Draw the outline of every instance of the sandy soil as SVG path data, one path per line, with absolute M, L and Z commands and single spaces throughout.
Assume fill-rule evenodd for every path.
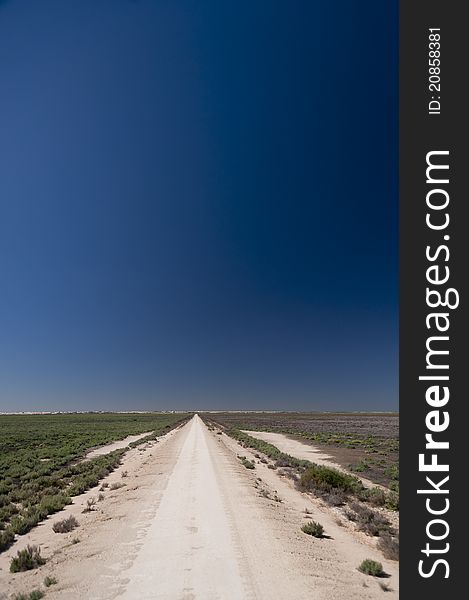
M 322 450 L 310 444 L 306 444 L 290 438 L 283 434 L 279 433 L 257 431 L 243 430 L 247 434 L 275 445 L 281 451 L 301 459 L 309 460 L 317 464 L 336 467 L 340 468 L 338 464 L 334 462 L 331 456 L 327 454 Z
M 298 440 L 292 439 L 285 435 L 280 433 L 254 431 L 244 430 L 245 433 L 274 445 L 281 451 L 294 457 L 299 459 L 308 460 L 319 465 L 323 465 L 335 468 L 343 472 L 350 473 L 359 478 L 363 483 L 365 487 L 384 487 L 363 477 L 358 473 L 352 473 L 334 461 L 333 458 L 325 453 L 320 449 L 309 443 L 303 443 Z
M 101 446 L 87 453 L 84 460 L 87 460 L 110 453 L 110 452 L 127 447 L 131 443 L 135 442 L 151 434 L 151 431 L 142 434 L 134 435 L 130 435 L 123 439 L 104 446 Z
M 379 584 L 385 582 L 392 590 L 386 597 L 398 598 L 397 563 L 384 560 L 374 546 L 374 541 L 357 535 L 340 526 L 334 513 L 312 498 L 297 491 L 288 480 L 258 461 L 254 470 L 247 470 L 235 455 L 255 456 L 226 435 L 208 431 L 197 415 L 187 424 L 141 449 L 132 449 L 126 455 L 122 466 L 108 477 L 108 482 L 125 482 L 125 487 L 104 493 L 104 498 L 91 513 L 80 513 L 88 497 L 97 497 L 97 488 L 75 499 L 74 504 L 18 540 L 10 550 L 0 555 L 0 589 L 8 599 L 16 592 L 42 588 L 45 575 L 54 576 L 59 582 L 47 589 L 46 600 L 104 600 L 118 598 L 129 600 L 161 599 L 176 600 L 307 600 L 381 599 L 383 592 Z M 39 544 L 48 563 L 34 571 L 10 575 L 8 568 L 12 556 L 28 543 Z M 380 560 L 390 577 L 381 581 L 359 573 L 356 568 L 365 557 Z M 51 523 L 73 513 L 81 526 L 70 534 L 53 534 Z M 328 538 L 316 539 L 302 533 L 300 528 L 307 518 L 323 523 Z

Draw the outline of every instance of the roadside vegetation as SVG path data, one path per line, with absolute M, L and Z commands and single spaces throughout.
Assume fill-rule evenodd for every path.
M 381 534 L 377 547 L 383 554 L 385 558 L 398 561 L 399 559 L 399 539 L 397 534 L 392 535 L 388 532 L 386 532 Z
M 83 414 L 29 415 L 0 415 L 0 553 L 10 547 L 17 535 L 24 535 L 45 518 L 61 510 L 72 501 L 72 497 L 80 494 L 95 486 L 119 465 L 128 447 L 88 460 L 82 460 L 89 450 L 134 435 L 152 431 L 150 435 L 129 446 L 134 446 L 156 438 L 189 418 L 186 414 L 98 414 L 88 413 Z
M 36 568 L 45 564 L 46 560 L 41 555 L 40 547 L 27 545 L 27 547 L 18 551 L 16 556 L 11 560 L 10 567 L 10 572 L 14 573 L 28 571 Z
M 398 510 L 398 496 L 393 492 L 387 492 L 380 488 L 365 488 L 359 478 L 330 467 L 318 465 L 309 461 L 296 458 L 282 452 L 272 444 L 253 437 L 237 429 L 232 429 L 225 432 L 238 441 L 243 446 L 261 452 L 275 462 L 275 467 L 280 467 L 292 470 L 292 474 L 296 475 L 298 487 L 303 490 L 312 492 L 321 497 L 327 502 L 333 505 L 342 505 L 352 496 L 363 502 L 369 503 L 373 506 L 384 506 L 392 510 Z
M 371 509 L 365 505 L 359 502 L 354 501 L 349 503 L 346 515 L 351 521 L 356 523 L 359 531 L 363 531 L 366 535 L 380 537 L 384 535 L 390 535 L 395 533 L 387 517 L 380 512 Z
M 308 535 L 318 538 L 322 538 L 324 535 L 324 530 L 323 526 L 319 523 L 314 521 L 310 521 L 302 526 L 301 530 Z
M 25 593 L 16 594 L 13 598 L 13 600 L 40 600 L 44 597 L 44 593 L 42 590 L 36 589 L 27 594 Z
M 331 506 L 343 507 L 343 514 L 356 525 L 357 529 L 370 536 L 379 538 L 378 547 L 388 559 L 399 560 L 399 543 L 397 533 L 385 513 L 376 508 L 384 508 L 394 511 L 399 509 L 399 498 L 396 492 L 376 487 L 365 488 L 361 480 L 353 474 L 343 472 L 331 467 L 320 465 L 285 454 L 272 444 L 259 439 L 235 428 L 225 429 L 227 434 L 236 440 L 244 447 L 255 451 L 255 456 L 261 461 L 263 454 L 274 462 L 267 465 L 272 468 L 281 468 L 283 474 L 293 478 L 298 489 L 313 494 Z M 306 534 L 315 535 L 304 529 L 319 531 L 320 526 L 311 522 L 301 528 Z M 246 457 L 237 455 L 244 464 L 250 461 Z
M 69 516 L 69 517 L 54 523 L 52 528 L 55 533 L 66 533 L 70 532 L 74 529 L 80 525 L 74 516 Z
M 379 488 L 365 488 L 359 478 L 333 468 L 315 464 L 307 460 L 299 459 L 284 453 L 272 444 L 256 438 L 236 429 L 231 429 L 225 432 L 245 447 L 261 452 L 275 462 L 275 466 L 293 469 L 295 473 L 299 475 L 298 486 L 305 491 L 311 491 L 322 497 L 327 501 L 332 494 L 333 504 L 340 498 L 343 504 L 350 495 L 355 496 L 363 502 L 367 502 L 374 506 L 385 506 L 391 510 L 398 510 L 398 496 L 392 492 L 387 492 Z
M 364 559 L 358 568 L 359 571 L 365 574 L 370 575 L 376 577 L 381 577 L 385 576 L 382 565 L 381 563 L 370 559 Z
M 227 429 L 247 430 L 280 433 L 307 443 L 322 447 L 342 466 L 394 491 L 399 493 L 399 426 L 397 413 L 378 414 L 354 413 L 249 413 L 212 413 L 206 417 Z
M 248 459 L 244 456 L 238 456 L 238 458 L 241 462 L 245 468 L 252 470 L 255 469 L 255 466 L 254 462 Z

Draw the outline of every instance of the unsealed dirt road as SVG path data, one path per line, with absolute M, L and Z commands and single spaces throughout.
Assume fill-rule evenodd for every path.
M 217 452 L 213 452 L 209 447 L 214 445 L 199 417 L 194 417 L 185 435 L 181 449 L 156 515 L 147 532 L 132 566 L 126 573 L 126 589 L 121 598 L 127 599 L 140 598 L 244 598 L 253 597 L 250 578 L 242 575 L 245 570 L 235 530 L 232 525 L 232 516 L 225 487 L 224 469 Z
M 56 577 L 59 583 L 47 589 L 46 600 L 148 600 L 152 599 L 171 600 L 350 600 L 382 598 L 380 583 L 387 582 L 391 591 L 386 597 L 397 598 L 397 564 L 382 559 L 373 541 L 357 535 L 338 524 L 336 516 L 316 500 L 297 491 L 288 478 L 281 477 L 230 438 L 209 430 L 197 415 L 189 423 L 142 450 L 134 449 L 128 452 L 121 468 L 109 476 L 109 483 L 126 481 L 125 487 L 107 491 L 92 513 L 81 514 L 86 499 L 96 493 L 97 488 L 75 500 L 74 504 L 25 536 L 0 558 L 0 588 L 4 588 L 8 599 L 15 593 L 40 588 L 45 575 Z M 43 567 L 27 573 L 11 574 L 7 572 L 8 560 L 29 542 L 40 545 L 48 561 Z M 380 560 L 391 578 L 380 580 L 359 573 L 357 567 L 365 557 Z M 52 533 L 52 523 L 70 514 L 76 515 L 81 526 L 70 534 L 61 535 Z M 318 540 L 302 533 L 300 527 L 309 519 L 318 520 L 324 525 L 327 537 Z M 257 468 L 247 470 L 237 457 L 238 452 L 254 460 Z

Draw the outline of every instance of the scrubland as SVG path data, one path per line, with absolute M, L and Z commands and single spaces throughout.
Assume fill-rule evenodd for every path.
M 128 600 L 153 598 L 306 600 L 312 597 L 322 600 L 354 600 L 398 597 L 398 494 L 390 476 L 387 486 L 363 479 L 363 473 L 337 463 L 326 442 L 321 442 L 322 461 L 314 462 L 316 441 L 299 435 L 298 420 L 308 421 L 307 436 L 328 431 L 317 432 L 308 415 L 288 415 L 288 427 L 273 413 L 258 418 L 270 420 L 270 426 L 251 421 L 248 412 L 200 415 L 153 414 L 137 415 L 61 415 L 0 417 L 0 425 L 7 435 L 3 440 L 0 485 L 4 485 L 2 533 L 13 535 L 0 555 L 0 599 L 63 600 L 87 598 Z M 291 455 L 273 443 L 255 437 L 262 426 L 284 428 L 297 433 L 279 433 L 278 443 L 295 441 Z M 374 433 L 352 430 L 353 440 L 376 438 L 360 445 L 359 452 L 383 451 L 385 444 L 375 425 Z M 141 434 L 148 434 L 117 450 L 107 444 Z M 22 533 L 14 529 L 32 516 Z M 340 434 L 348 441 L 346 428 Z

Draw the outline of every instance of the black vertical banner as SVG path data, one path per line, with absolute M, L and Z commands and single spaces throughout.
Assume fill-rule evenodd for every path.
M 401 1 L 400 12 L 400 255 L 401 281 L 400 316 L 401 515 L 400 564 L 402 598 L 448 599 L 465 597 L 467 516 L 462 513 L 467 504 L 468 467 L 464 462 L 468 454 L 469 433 L 465 419 L 467 396 L 463 380 L 469 370 L 465 322 L 469 252 L 469 226 L 465 217 L 468 194 L 463 188 L 469 169 L 466 165 L 468 134 L 466 112 L 469 106 L 467 79 L 468 37 L 467 22 L 463 14 L 464 2 L 420 1 Z

